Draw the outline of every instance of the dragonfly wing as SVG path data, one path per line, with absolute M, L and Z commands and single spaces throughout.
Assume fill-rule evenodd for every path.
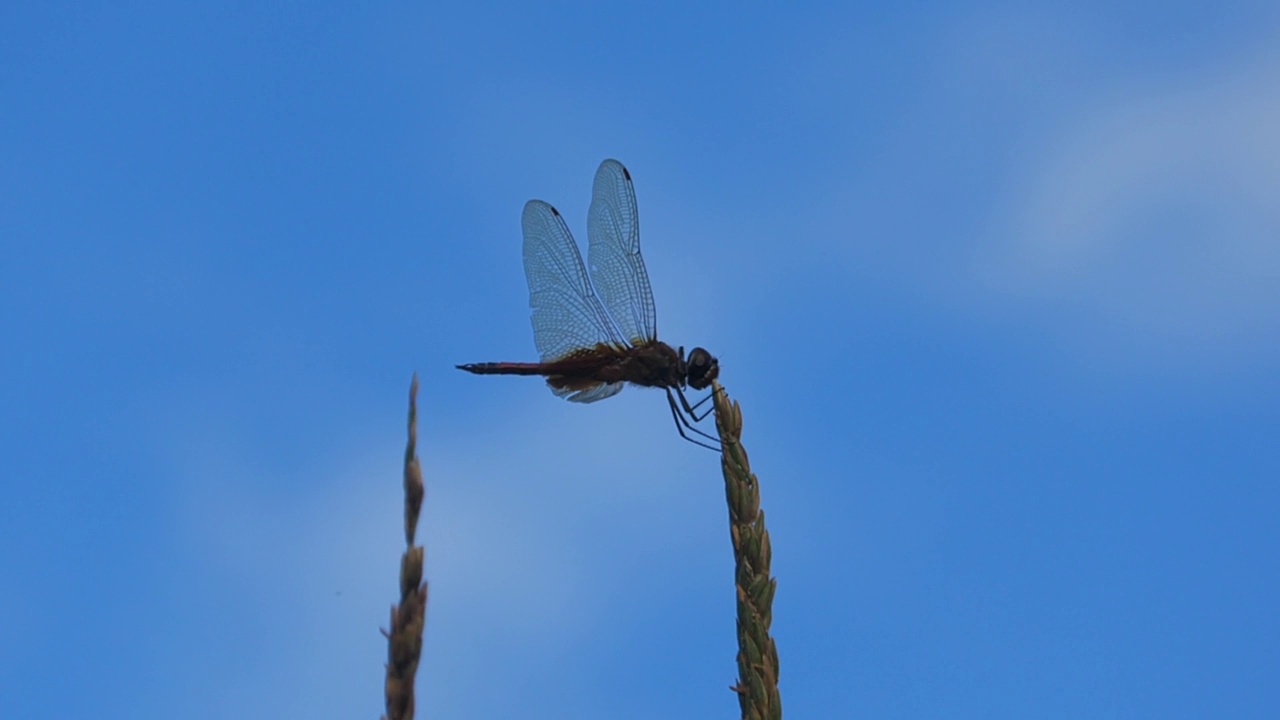
M 649 279 L 640 250 L 637 205 L 632 181 L 626 168 L 616 160 L 608 159 L 599 166 L 593 183 L 593 195 L 588 217 L 589 261 L 592 281 L 606 310 L 625 340 L 637 346 L 656 340 L 656 311 Z
M 589 403 L 608 398 L 618 394 L 624 388 L 624 383 L 600 383 L 594 386 L 583 389 L 563 388 L 551 388 L 553 393 L 574 402 Z
M 524 266 L 529 287 L 535 345 L 543 362 L 559 360 L 576 352 L 595 347 L 600 344 L 625 348 L 625 343 L 613 325 L 589 282 L 579 251 L 562 217 L 553 206 L 538 200 L 531 200 L 525 206 L 522 218 Z

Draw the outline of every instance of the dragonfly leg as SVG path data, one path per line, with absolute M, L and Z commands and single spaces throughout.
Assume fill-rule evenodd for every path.
M 710 406 L 703 412 L 699 414 L 695 411 L 715 396 L 715 391 L 709 394 L 705 397 L 694 404 L 690 405 L 682 389 L 678 387 L 675 388 L 685 412 L 695 422 L 699 422 L 706 418 L 714 409 L 714 405 Z
M 719 439 L 693 426 L 681 411 L 670 389 L 665 387 L 670 410 L 676 423 L 677 429 L 683 439 L 699 446 L 718 452 L 722 450 Z M 713 446 L 685 433 L 686 429 L 715 443 Z M 682 403 L 686 409 L 689 407 L 687 401 L 680 395 Z
M 682 389 L 678 385 L 674 389 L 679 399 L 685 414 L 695 422 L 699 422 L 705 418 L 714 410 L 714 406 L 710 407 L 700 415 L 696 412 L 696 408 L 706 402 L 712 395 L 704 398 L 696 404 L 691 406 L 688 401 Z M 718 438 L 702 431 L 685 422 L 685 427 L 705 437 L 719 442 Z

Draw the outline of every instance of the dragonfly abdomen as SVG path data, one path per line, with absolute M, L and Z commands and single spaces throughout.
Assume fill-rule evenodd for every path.
M 500 374 L 523 375 L 547 375 L 547 370 L 543 364 L 539 363 L 509 362 L 487 362 L 456 365 L 457 368 L 476 374 Z

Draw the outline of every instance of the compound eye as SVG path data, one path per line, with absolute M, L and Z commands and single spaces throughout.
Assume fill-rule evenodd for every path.
M 689 357 L 687 365 L 687 378 L 689 386 L 697 390 L 703 389 L 709 386 L 718 375 L 718 364 L 715 358 L 703 348 L 694 348 Z

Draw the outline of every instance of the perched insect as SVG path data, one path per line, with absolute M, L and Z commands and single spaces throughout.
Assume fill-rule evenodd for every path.
M 527 202 L 522 216 L 524 266 L 529 288 L 535 343 L 541 362 L 499 362 L 464 364 L 456 367 L 477 374 L 543 375 L 555 395 L 577 402 L 593 402 L 618 394 L 625 383 L 664 389 L 678 431 L 685 440 L 719 451 L 719 439 L 693 426 L 711 411 L 697 412 L 710 396 L 691 406 L 683 389 L 701 390 L 709 387 L 720 371 L 717 359 L 699 346 L 686 356 L 683 347 L 675 348 L 657 339 L 655 305 L 640 248 L 637 207 L 631 175 L 619 161 L 605 159 L 596 172 L 588 218 L 590 279 L 576 244 L 562 216 L 554 207 L 538 199 Z

